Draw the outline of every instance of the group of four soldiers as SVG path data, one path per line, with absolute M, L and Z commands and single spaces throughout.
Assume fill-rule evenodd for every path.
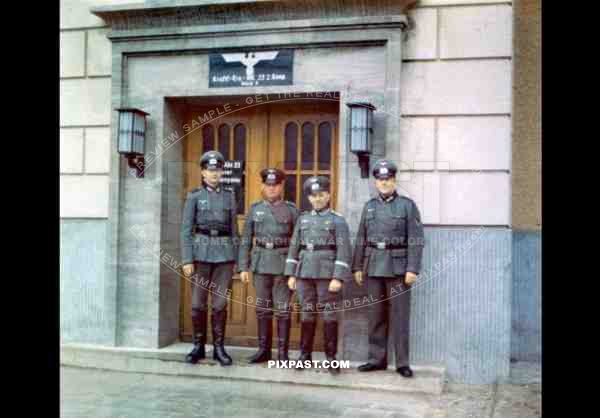
M 222 188 L 220 182 L 225 160 L 218 151 L 208 151 L 200 159 L 202 186 L 188 193 L 182 223 L 183 274 L 192 278 L 192 302 L 193 350 L 186 356 L 186 362 L 194 364 L 205 357 L 207 330 L 208 293 L 212 293 L 212 308 L 213 358 L 224 366 L 233 364 L 224 347 L 228 295 L 236 267 L 243 283 L 249 283 L 251 271 L 256 294 L 256 311 L 258 327 L 258 350 L 249 360 L 250 364 L 271 360 L 272 340 L 272 318 L 276 317 L 278 360 L 288 361 L 290 326 L 290 302 L 293 289 L 298 291 L 301 307 L 301 336 L 299 361 L 311 360 L 317 315 L 323 315 L 326 360 L 335 360 L 338 334 L 337 308 L 343 282 L 352 276 L 360 287 L 366 281 L 368 296 L 369 358 L 367 363 L 358 367 L 360 371 L 388 369 L 387 346 L 389 323 L 393 328 L 397 372 L 406 378 L 413 375 L 409 362 L 410 287 L 419 273 L 424 242 L 419 210 L 412 200 L 396 192 L 396 165 L 388 160 L 379 160 L 374 164 L 373 173 L 378 194 L 366 203 L 362 213 L 353 255 L 348 225 L 343 216 L 330 209 L 330 180 L 323 176 L 312 176 L 302 185 L 313 210 L 301 213 L 293 203 L 283 200 L 285 172 L 273 168 L 262 170 L 263 198 L 251 206 L 240 240 L 236 219 L 237 205 L 233 193 Z M 339 368 L 329 367 L 331 373 L 339 373 Z

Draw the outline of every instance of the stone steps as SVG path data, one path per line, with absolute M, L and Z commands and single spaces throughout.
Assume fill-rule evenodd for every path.
M 160 349 L 144 349 L 120 347 L 109 347 L 79 344 L 61 344 L 61 365 L 119 371 L 193 377 L 269 382 L 277 382 L 301 385 L 351 389 L 363 389 L 402 393 L 420 393 L 440 396 L 444 388 L 445 368 L 435 365 L 412 365 L 415 376 L 411 379 L 405 379 L 390 368 L 386 371 L 361 373 L 356 370 L 357 362 L 350 362 L 351 369 L 345 369 L 337 376 L 330 375 L 326 370 L 306 369 L 301 371 L 286 369 L 268 368 L 266 364 L 254 365 L 245 364 L 244 359 L 252 354 L 256 349 L 237 347 L 225 347 L 234 360 L 234 365 L 230 367 L 222 367 L 212 360 L 212 346 L 207 346 L 207 358 L 196 365 L 190 365 L 183 362 L 185 355 L 191 348 L 191 344 L 179 343 Z M 314 360 L 324 360 L 323 353 L 316 352 L 312 354 Z M 295 359 L 299 353 L 291 351 L 290 358 Z

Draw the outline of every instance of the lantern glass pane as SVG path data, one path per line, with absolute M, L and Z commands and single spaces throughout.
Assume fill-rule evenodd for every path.
M 367 136 L 366 136 L 368 116 L 368 108 L 361 106 L 357 107 L 353 107 L 351 117 L 351 151 L 356 152 L 363 152 L 368 151 L 367 144 Z
M 132 130 L 132 114 L 129 112 L 121 112 L 119 115 L 118 149 L 118 152 L 123 153 L 128 153 L 132 152 Z
M 144 115 L 136 113 L 134 117 L 134 134 L 133 151 L 138 154 L 144 154 L 145 125 L 145 119 Z

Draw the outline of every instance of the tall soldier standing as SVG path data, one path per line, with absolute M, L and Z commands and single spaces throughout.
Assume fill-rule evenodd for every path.
M 405 377 L 411 377 L 413 373 L 409 364 L 410 288 L 420 271 L 424 242 L 423 229 L 418 208 L 412 200 L 396 193 L 396 179 L 397 167 L 392 161 L 383 159 L 374 164 L 373 174 L 379 194 L 365 204 L 358 230 L 352 268 L 357 285 L 361 285 L 366 274 L 368 293 L 372 301 L 368 308 L 369 348 L 368 363 L 359 366 L 358 371 L 368 371 L 388 369 L 387 348 L 389 321 L 393 327 L 396 367 L 398 373 Z
M 313 208 L 312 211 L 304 212 L 298 219 L 293 234 L 286 264 L 285 274 L 289 277 L 288 284 L 291 289 L 298 288 L 300 302 L 302 306 L 301 321 L 301 353 L 298 361 L 312 360 L 312 352 L 317 315 L 317 311 L 323 312 L 325 345 L 325 353 L 328 361 L 333 361 L 337 352 L 337 342 L 338 326 L 336 314 L 338 297 L 343 282 L 350 274 L 351 251 L 348 226 L 343 216 L 329 209 L 329 178 L 322 176 L 312 176 L 304 184 L 304 189 Z M 339 367 L 329 367 L 330 373 L 339 373 Z
M 223 174 L 224 158 L 218 151 L 207 151 L 200 159 L 202 186 L 188 193 L 184 208 L 181 231 L 183 272 L 187 278 L 195 272 L 192 278 L 192 316 L 194 349 L 186 356 L 186 362 L 194 364 L 199 360 L 205 358 L 205 347 L 207 332 L 207 310 L 208 292 L 212 293 L 212 310 L 213 358 L 223 366 L 232 365 L 232 360 L 224 348 L 224 343 L 227 315 L 227 302 L 231 292 L 232 280 L 237 251 L 238 230 L 236 216 L 236 201 L 233 193 L 222 188 L 219 183 Z
M 253 272 L 253 284 L 256 290 L 256 310 L 258 329 L 258 352 L 248 359 L 250 363 L 262 363 L 271 359 L 273 312 L 277 320 L 278 346 L 278 361 L 289 361 L 288 355 L 290 324 L 290 300 L 291 292 L 283 275 L 290 240 L 299 212 L 294 203 L 282 200 L 283 183 L 285 179 L 285 173 L 278 169 L 263 169 L 260 174 L 264 185 L 263 194 L 264 199 L 253 204 L 247 217 L 239 249 L 238 266 L 242 282 L 249 283 L 249 271 Z M 251 259 L 249 264 L 249 254 L 251 250 Z

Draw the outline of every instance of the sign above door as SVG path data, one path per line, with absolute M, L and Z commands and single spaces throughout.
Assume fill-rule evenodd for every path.
M 289 49 L 284 50 L 254 51 L 223 53 L 209 53 L 209 87 L 213 88 L 224 87 L 248 87 L 278 85 L 293 85 L 293 50 Z

